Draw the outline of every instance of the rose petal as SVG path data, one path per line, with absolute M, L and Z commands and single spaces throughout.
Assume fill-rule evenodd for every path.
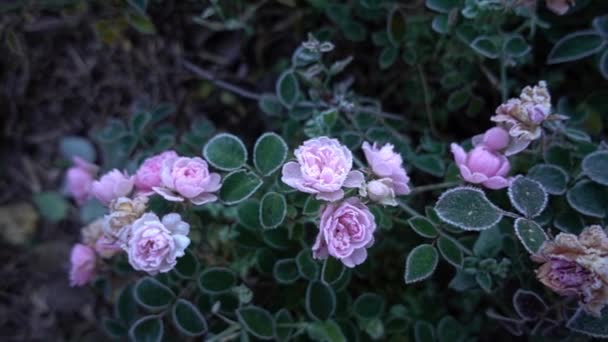
M 184 201 L 184 199 L 168 189 L 163 187 L 154 187 L 152 190 L 156 193 L 160 195 L 167 200 L 170 201 L 176 202 L 180 202 Z
M 343 184 L 344 187 L 351 188 L 358 188 L 362 186 L 362 185 L 365 181 L 363 173 L 359 171 L 352 171 L 350 172 L 349 172 Z
M 344 191 L 342 189 L 332 192 L 326 192 L 318 193 L 315 197 L 320 200 L 325 200 L 331 202 L 333 202 L 342 199 L 344 196 Z

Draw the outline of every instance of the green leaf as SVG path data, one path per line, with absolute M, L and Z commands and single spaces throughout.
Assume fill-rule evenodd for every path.
M 600 150 L 590 154 L 585 157 L 582 162 L 582 168 L 584 173 L 592 180 L 597 183 L 608 186 L 608 151 L 604 150 Z
M 459 268 L 462 267 L 463 258 L 463 254 L 461 248 L 450 238 L 446 236 L 441 236 L 437 241 L 437 246 L 442 257 L 449 263 L 455 267 Z
M 473 251 L 476 256 L 483 257 L 492 257 L 496 256 L 502 247 L 502 234 L 498 226 L 491 227 L 493 228 L 482 231 L 479 235 L 473 247 Z
M 356 316 L 361 319 L 365 320 L 369 320 L 375 318 L 381 317 L 384 311 L 385 304 L 384 299 L 380 296 L 376 294 L 372 293 L 364 293 L 358 297 L 355 301 L 353 305 L 353 310 Z
M 382 50 L 379 57 L 379 65 L 382 70 L 386 69 L 393 65 L 395 62 L 397 58 L 399 51 L 399 49 L 395 47 L 391 46 L 385 46 Z
M 503 47 L 504 53 L 509 56 L 515 58 L 520 58 L 524 56 L 530 52 L 531 48 L 527 43 L 525 39 L 519 34 L 514 34 L 505 39 Z
M 315 199 L 313 196 L 309 196 L 304 205 L 302 212 L 305 215 L 313 216 L 317 216 L 321 207 L 322 206 L 324 202 L 320 200 Z
M 295 74 L 292 70 L 287 70 L 281 74 L 277 82 L 276 87 L 276 92 L 279 100 L 285 107 L 289 108 L 293 107 L 296 103 L 300 95 L 300 89 L 299 84 L 297 78 Z
M 426 5 L 429 9 L 442 13 L 448 13 L 453 9 L 458 7 L 460 2 L 459 0 L 426 0 Z
M 225 133 L 220 133 L 209 140 L 203 149 L 203 156 L 211 165 L 220 170 L 229 171 L 235 170 L 240 168 L 246 163 L 248 156 L 246 148 L 241 140 L 237 137 L 231 134 Z
M 75 157 L 79 157 L 91 163 L 95 161 L 96 157 L 96 151 L 92 143 L 87 139 L 82 137 L 74 136 L 67 136 L 62 138 L 60 144 L 59 149 L 62 156 L 66 159 L 70 161 Z
M 227 175 L 224 179 L 219 194 L 220 199 L 226 204 L 229 205 L 235 204 L 245 200 L 255 193 L 263 183 L 259 177 L 253 173 L 245 170 L 237 170 Z
M 162 320 L 157 316 L 145 316 L 140 319 L 134 323 L 129 330 L 129 336 L 131 341 L 144 342 L 159 342 L 162 340 L 164 333 L 164 328 Z
M 446 34 L 450 31 L 450 27 L 449 16 L 445 14 L 439 14 L 441 15 L 437 15 L 433 18 L 432 25 L 432 29 L 436 32 L 440 34 Z
M 602 54 L 599 60 L 599 62 L 598 67 L 604 79 L 608 79 L 608 49 L 602 53 Z
M 204 270 L 201 274 L 199 278 L 198 285 L 202 291 L 211 294 L 218 294 L 226 292 L 231 290 L 236 284 L 237 279 L 235 273 L 231 270 L 227 268 L 223 267 L 212 267 Z
M 336 307 L 336 297 L 333 289 L 329 286 L 319 281 L 313 281 L 309 283 L 306 293 L 306 311 L 310 317 L 316 320 L 324 321 L 330 318 L 334 314 Z
M 131 119 L 130 124 L 132 132 L 137 136 L 141 135 L 145 130 L 147 125 L 151 122 L 151 114 L 147 112 L 143 111 L 134 114 Z
M 471 97 L 471 90 L 467 87 L 463 87 L 452 92 L 448 98 L 447 105 L 448 110 L 453 111 L 460 109 L 468 103 Z
M 323 282 L 329 285 L 332 285 L 336 283 L 342 278 L 345 273 L 345 268 L 343 264 L 338 260 L 334 258 L 325 258 L 322 269 L 322 274 L 321 278 Z
M 493 226 L 499 222 L 502 217 L 500 210 L 492 203 L 487 198 L 484 192 L 476 188 L 466 187 L 460 187 L 444 192 L 440 197 L 435 206 L 436 211 L 441 220 L 465 230 L 484 230 Z
M 299 277 L 299 272 L 298 267 L 294 259 L 284 259 L 280 260 L 274 264 L 273 275 L 277 282 L 281 284 L 291 284 L 295 282 Z
M 404 41 L 407 27 L 407 20 L 405 14 L 398 6 L 394 6 L 389 12 L 388 16 L 387 25 L 387 35 L 389 40 L 393 45 L 393 46 L 397 47 Z
M 444 316 L 439 322 L 437 326 L 437 337 L 440 342 L 460 342 L 464 340 L 466 336 L 466 332 L 463 326 L 455 319 L 451 316 Z
M 177 263 L 173 271 L 180 277 L 185 279 L 189 279 L 193 278 L 198 271 L 199 263 L 197 259 L 190 250 L 186 250 L 184 255 L 177 259 Z
M 512 300 L 514 309 L 520 317 L 526 320 L 533 321 L 537 320 L 545 315 L 549 309 L 546 303 L 534 292 L 521 289 L 518 289 L 514 295 Z
M 477 283 L 485 292 L 490 293 L 491 291 L 492 283 L 492 279 L 489 273 L 485 272 L 479 272 L 475 275 L 475 279 Z
M 79 216 L 81 221 L 86 224 L 90 223 L 96 219 L 101 218 L 107 212 L 107 208 L 96 199 L 89 199 L 85 204 L 80 207 L 80 214 Z
M 425 172 L 437 177 L 443 177 L 445 170 L 445 165 L 443 159 L 437 155 L 433 154 L 422 154 L 417 156 L 413 159 L 413 163 L 415 167 Z
M 161 310 L 169 306 L 176 296 L 171 289 L 154 278 L 150 277 L 145 277 L 137 281 L 133 291 L 134 297 L 138 304 L 139 304 L 145 308 L 154 311 Z
M 422 244 L 412 249 L 407 257 L 404 277 L 406 284 L 408 284 L 424 280 L 432 275 L 436 268 L 438 261 L 438 254 L 436 249 L 432 246 L 428 244 Z
M 134 298 L 132 285 L 127 285 L 121 289 L 117 298 L 115 306 L 114 305 L 115 317 L 117 318 L 128 326 L 135 320 L 137 313 L 137 303 Z
M 580 307 L 575 314 L 569 319 L 566 325 L 570 330 L 589 336 L 596 338 L 601 338 L 603 339 L 608 338 L 608 309 L 603 309 L 600 318 L 595 317 L 588 314 Z
M 283 195 L 275 192 L 269 192 L 263 196 L 260 205 L 259 218 L 260 222 L 265 229 L 272 229 L 278 227 L 283 221 L 286 215 L 287 206 L 285 198 Z
M 561 167 L 549 164 L 538 164 L 528 171 L 528 177 L 542 184 L 547 193 L 554 195 L 562 195 L 567 191 L 568 175 Z
M 429 323 L 425 321 L 416 321 L 414 328 L 414 336 L 416 342 L 435 342 L 435 332 L 433 326 Z
M 262 175 L 267 176 L 273 173 L 281 167 L 287 158 L 288 147 L 283 139 L 275 133 L 266 133 L 259 137 L 254 146 L 254 156 L 253 161 L 256 168 Z
M 42 216 L 49 221 L 54 222 L 58 222 L 66 217 L 69 205 L 66 201 L 58 192 L 44 192 L 38 193 L 33 195 L 33 201 Z
M 178 299 L 176 303 L 173 305 L 172 316 L 174 324 L 178 331 L 184 335 L 189 337 L 203 335 L 207 330 L 207 323 L 204 317 L 194 305 L 188 301 L 183 299 Z
M 486 36 L 479 36 L 471 42 L 470 47 L 474 50 L 479 54 L 487 58 L 493 59 L 497 59 L 499 57 L 499 53 L 498 48 L 494 42 L 490 37 Z
M 539 250 L 544 241 L 545 241 L 549 238 L 539 224 L 533 221 L 522 218 L 519 218 L 515 220 L 514 226 L 516 235 L 521 242 L 529 253 L 534 254 Z
M 569 140 L 576 142 L 585 142 L 590 143 L 591 141 L 591 137 L 584 131 L 578 129 L 570 128 L 565 128 L 567 129 L 563 132 Z
M 273 94 L 262 94 L 259 100 L 258 105 L 261 110 L 266 114 L 270 116 L 280 116 L 283 110 L 282 105 L 277 96 Z
M 548 200 L 548 196 L 540 182 L 522 176 L 518 176 L 510 183 L 508 190 L 508 195 L 512 204 L 517 210 L 528 218 L 532 218 L 538 216 L 545 209 Z
M 255 230 L 261 227 L 260 218 L 260 204 L 259 200 L 255 199 L 249 199 L 240 203 L 237 209 L 237 218 L 239 223 L 244 226 L 250 229 Z
M 426 238 L 435 238 L 438 234 L 436 229 L 434 225 L 431 221 L 424 217 L 420 216 L 416 216 L 411 218 L 407 221 L 413 230 L 419 235 Z
M 335 322 L 330 320 L 330 321 L 321 322 L 321 321 L 314 322 L 307 325 L 307 330 L 309 337 L 313 340 L 319 341 L 338 342 L 346 342 L 347 340 L 344 335 L 339 325 Z
M 102 324 L 104 331 L 112 338 L 117 340 L 125 337 L 128 332 L 126 327 L 120 321 L 108 318 L 103 318 Z
M 297 265 L 298 270 L 301 277 L 310 280 L 316 280 L 319 274 L 319 267 L 316 261 L 312 257 L 311 251 L 308 249 L 302 249 L 298 254 L 295 260 Z
M 275 338 L 279 341 L 288 341 L 292 335 L 294 328 L 284 325 L 292 324 L 294 323 L 293 318 L 291 314 L 287 309 L 284 308 L 275 313 L 276 330 L 275 333 Z
M 567 193 L 567 200 L 571 207 L 577 211 L 585 215 L 600 218 L 606 217 L 607 208 L 606 199 L 608 196 L 608 192 L 605 187 L 597 185 L 596 183 L 586 180 L 581 180 L 572 188 Z
M 605 45 L 604 39 L 597 33 L 592 30 L 587 30 L 583 31 L 580 31 L 569 34 L 560 39 L 553 47 L 548 56 L 547 64 L 557 64 L 576 60 L 584 58 L 594 54 L 601 50 Z
M 130 25 L 134 28 L 141 33 L 146 34 L 155 34 L 156 32 L 155 25 L 147 15 L 141 13 L 129 12 L 126 16 Z
M 605 38 L 608 38 L 608 15 L 602 15 L 604 16 L 599 16 L 594 18 L 592 22 L 593 27 L 596 31 L 597 33 L 601 35 Z
M 247 332 L 260 339 L 271 339 L 274 337 L 275 329 L 275 322 L 273 316 L 268 311 L 256 306 L 248 306 L 236 310 L 236 314 L 239 322 L 243 325 Z

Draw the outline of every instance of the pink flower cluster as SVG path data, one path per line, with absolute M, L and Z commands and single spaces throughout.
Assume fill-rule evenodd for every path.
M 128 260 L 133 268 L 153 275 L 162 272 L 167 272 L 175 266 L 177 258 L 183 256 L 190 241 L 188 237 L 190 227 L 188 223 L 184 222 L 179 214 L 171 213 L 161 218 L 147 211 L 148 196 L 158 194 L 167 200 L 180 202 L 187 201 L 199 205 L 217 200 L 215 193 L 221 187 L 219 174 L 210 172 L 206 161 L 200 158 L 179 157 L 174 151 L 166 151 L 145 160 L 133 176 L 115 169 L 101 176 L 99 180 L 94 180 L 96 168 L 80 160 L 75 160 L 75 166 L 67 171 L 68 188 L 74 197 L 80 202 L 93 196 L 108 208 L 108 214 L 82 229 L 82 243 L 76 244 L 72 250 L 70 280 L 72 286 L 80 286 L 89 282 L 95 274 L 100 259 L 109 258 L 123 251 L 128 255 Z
M 373 215 L 362 199 L 366 199 L 385 205 L 397 205 L 395 196 L 409 194 L 409 178 L 404 168 L 401 156 L 394 151 L 394 147 L 389 144 L 381 146 L 364 142 L 362 148 L 370 168 L 367 183 L 363 171 L 352 170 L 353 158 L 351 151 L 337 140 L 326 137 L 318 137 L 306 141 L 293 152 L 297 160 L 286 163 L 282 170 L 282 182 L 300 191 L 314 195 L 318 199 L 329 201 L 321 208 L 319 231 L 312 249 L 314 258 L 321 259 L 331 256 L 339 260 L 346 266 L 351 268 L 364 262 L 367 257 L 367 249 L 374 244 L 373 234 L 376 229 L 376 223 Z M 346 194 L 345 189 L 357 189 L 353 194 L 362 196 L 344 198 Z
M 522 151 L 533 141 L 541 137 L 543 132 L 542 125 L 546 120 L 562 120 L 566 117 L 551 113 L 551 98 L 545 82 L 541 80 L 538 85 L 532 87 L 528 86 L 523 89 L 519 97 L 510 99 L 496 109 L 496 114 L 490 119 L 498 124 L 481 135 L 472 138 L 474 148 L 467 153 L 459 144 L 451 143 L 451 150 L 462 177 L 465 181 L 475 184 L 480 184 L 490 189 L 501 189 L 509 186 L 512 179 L 506 176 L 510 170 L 510 163 L 507 157 Z

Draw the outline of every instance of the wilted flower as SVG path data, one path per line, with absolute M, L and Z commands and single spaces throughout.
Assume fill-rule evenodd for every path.
M 143 215 L 147 207 L 147 197 L 140 196 L 133 199 L 122 197 L 116 199 L 111 202 L 109 206 L 109 213 L 104 216 L 103 230 L 106 236 L 124 240 L 127 238 L 129 227 L 134 221 Z
M 368 163 L 374 174 L 382 178 L 390 178 L 392 181 L 392 185 L 395 195 L 406 195 L 410 193 L 410 189 L 408 184 L 410 180 L 403 166 L 403 161 L 401 155 L 398 153 L 394 152 L 394 146 L 388 143 L 379 148 L 375 142 L 372 146 L 367 142 L 362 143 L 362 149 Z
M 579 298 L 580 303 L 585 311 L 599 318 L 602 309 L 608 302 L 608 238 L 602 227 L 596 225 L 585 228 L 578 236 L 573 234 L 561 233 L 556 236 L 554 240 L 546 241 L 537 254 L 532 256 L 533 260 L 542 264 L 536 272 L 537 277 L 543 284 L 562 296 L 573 296 Z
M 483 145 L 479 145 L 467 153 L 459 144 L 452 143 L 451 148 L 456 164 L 460 171 L 461 176 L 468 182 L 475 184 L 481 184 L 490 189 L 501 189 L 506 187 L 510 184 L 510 180 L 506 176 L 510 170 L 510 164 L 508 159 L 502 154 L 494 151 Z
M 313 257 L 317 259 L 323 259 L 330 255 L 338 259 L 346 266 L 351 268 L 364 262 L 367 257 L 367 249 L 373 245 L 374 241 L 373 234 L 376 228 L 375 220 L 373 215 L 365 205 L 357 198 L 352 197 L 338 204 L 329 203 L 322 209 L 319 230 L 313 249 Z
M 156 187 L 161 186 L 161 174 L 162 166 L 164 161 L 170 159 L 178 158 L 176 151 L 169 150 L 148 158 L 144 161 L 137 171 L 134 178 L 134 183 L 137 191 L 143 195 L 149 195 L 154 193 L 153 188 Z
M 70 277 L 70 286 L 82 286 L 89 282 L 95 274 L 96 262 L 96 255 L 94 250 L 89 246 L 81 244 L 75 244 L 71 250 L 70 261 L 71 263 L 69 279 Z
M 345 197 L 342 187 L 355 188 L 361 187 L 364 181 L 363 173 L 356 171 L 351 171 L 353 161 L 351 151 L 337 140 L 326 137 L 318 137 L 306 141 L 298 148 L 294 152 L 297 161 L 288 162 L 283 166 L 281 179 L 284 183 L 305 193 L 316 194 L 317 199 L 329 201 L 336 201 Z
M 103 226 L 104 222 L 103 218 L 98 218 L 81 229 L 81 239 L 84 244 L 91 246 L 93 246 L 99 238 L 103 233 Z
M 219 190 L 221 186 L 221 178 L 219 174 L 210 172 L 206 161 L 198 157 L 191 158 L 185 157 L 168 158 L 163 161 L 161 175 L 162 185 L 157 187 L 153 187 L 154 191 L 169 201 L 180 201 L 188 200 L 196 205 L 200 205 L 217 200 L 217 196 L 213 193 Z
M 183 221 L 179 214 L 173 213 L 164 216 L 161 221 L 154 213 L 146 213 L 132 224 L 131 233 L 127 243 L 123 247 L 128 255 L 129 262 L 134 269 L 144 271 L 152 275 L 162 272 L 167 272 L 173 268 L 176 264 L 176 259 L 183 256 L 187 247 L 190 243 L 188 236 L 190 228 L 189 224 Z
M 81 158 L 76 156 L 73 160 L 74 165 L 67 170 L 66 175 L 66 184 L 68 192 L 69 192 L 79 205 L 83 203 L 90 198 L 92 185 L 98 169 L 96 165 L 92 164 Z
M 114 199 L 126 196 L 133 190 L 133 178 L 124 173 L 114 169 L 105 174 L 98 180 L 92 183 L 92 190 L 93 194 L 99 201 L 105 205 L 107 205 Z
M 502 104 L 496 110 L 496 115 L 490 117 L 492 121 L 505 125 L 513 139 L 512 143 L 518 148 L 508 148 L 514 152 L 506 154 L 514 154 L 524 149 L 532 141 L 541 137 L 542 131 L 541 127 L 544 121 L 549 120 L 564 120 L 566 117 L 557 114 L 551 115 L 551 98 L 545 81 L 541 81 L 534 87 L 526 86 L 522 91 L 519 98 L 513 98 Z

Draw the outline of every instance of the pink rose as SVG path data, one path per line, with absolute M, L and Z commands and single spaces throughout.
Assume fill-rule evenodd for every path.
M 189 224 L 183 221 L 179 214 L 173 213 L 164 216 L 161 221 L 154 213 L 146 213 L 132 224 L 130 235 L 128 243 L 122 247 L 127 251 L 129 262 L 134 269 L 144 271 L 152 275 L 162 272 L 167 272 L 173 268 L 176 264 L 176 259 L 184 255 L 184 251 L 190 243 L 188 236 L 190 228 Z
M 120 240 L 116 238 L 105 235 L 102 235 L 96 240 L 95 245 L 95 251 L 103 258 L 110 258 L 115 255 L 122 251 L 121 246 Z
M 342 187 L 353 188 L 361 187 L 364 181 L 363 173 L 356 171 L 351 171 L 353 161 L 351 151 L 335 139 L 323 137 L 306 140 L 294 153 L 297 161 L 287 162 L 282 169 L 282 181 L 289 186 L 306 193 L 315 194 L 317 199 L 329 201 L 336 201 L 345 197 Z
M 70 276 L 70 286 L 82 286 L 89 282 L 95 274 L 96 260 L 95 252 L 91 247 L 81 244 L 75 244 L 71 251 L 70 261 L 71 263 Z
M 364 262 L 367 257 L 367 253 L 366 249 L 372 246 L 374 242 L 373 234 L 376 228 L 374 217 L 367 207 L 357 198 L 352 197 L 339 204 L 328 204 L 322 209 L 319 232 L 313 247 L 313 257 L 317 259 L 323 259 L 330 255 L 338 259 L 346 266 L 351 268 Z
M 68 191 L 76 201 L 80 205 L 90 198 L 91 193 L 91 189 L 97 169 L 97 166 L 86 161 L 76 156 L 73 160 L 74 165 L 67 170 L 66 175 L 66 182 Z
M 133 190 L 133 178 L 128 176 L 127 174 L 114 169 L 105 174 L 98 180 L 92 183 L 92 190 L 93 194 L 99 201 L 105 205 L 107 205 L 114 199 L 121 197 L 126 197 Z
M 134 179 L 134 183 L 137 191 L 144 195 L 149 195 L 154 193 L 153 188 L 162 185 L 161 177 L 162 166 L 164 161 L 170 159 L 178 158 L 177 152 L 170 150 L 146 159 L 139 168 L 136 173 Z
M 385 205 L 394 206 L 398 205 L 395 199 L 394 185 L 391 178 L 381 178 L 383 179 L 373 180 L 367 183 L 366 189 L 366 193 L 362 193 L 362 191 L 359 192 L 363 196 L 367 195 L 369 199 L 373 201 Z
M 215 173 L 210 173 L 207 162 L 199 157 L 190 158 L 186 157 L 181 157 L 177 158 L 171 158 L 164 160 L 161 175 L 162 185 L 152 189 L 169 201 L 184 201 L 185 198 L 196 205 L 200 205 L 217 200 L 217 196 L 212 193 L 219 190 L 221 186 L 221 178 L 219 174 Z
M 481 184 L 490 189 L 501 189 L 506 187 L 510 184 L 510 180 L 506 176 L 510 169 L 510 164 L 507 158 L 503 155 L 493 151 L 482 145 L 476 147 L 467 154 L 459 144 L 451 143 L 451 149 L 456 163 L 460 171 L 461 175 L 466 181 L 476 184 Z
M 575 5 L 575 0 L 546 0 L 546 5 L 548 9 L 555 13 L 559 15 L 564 15 L 570 8 L 571 7 Z
M 403 161 L 401 155 L 395 152 L 393 145 L 388 143 L 379 148 L 375 142 L 372 146 L 367 142 L 363 142 L 362 148 L 367 161 L 371 168 L 374 174 L 382 178 L 390 178 L 394 189 L 395 195 L 406 195 L 410 193 L 410 188 L 408 184 L 410 180 L 403 166 Z

